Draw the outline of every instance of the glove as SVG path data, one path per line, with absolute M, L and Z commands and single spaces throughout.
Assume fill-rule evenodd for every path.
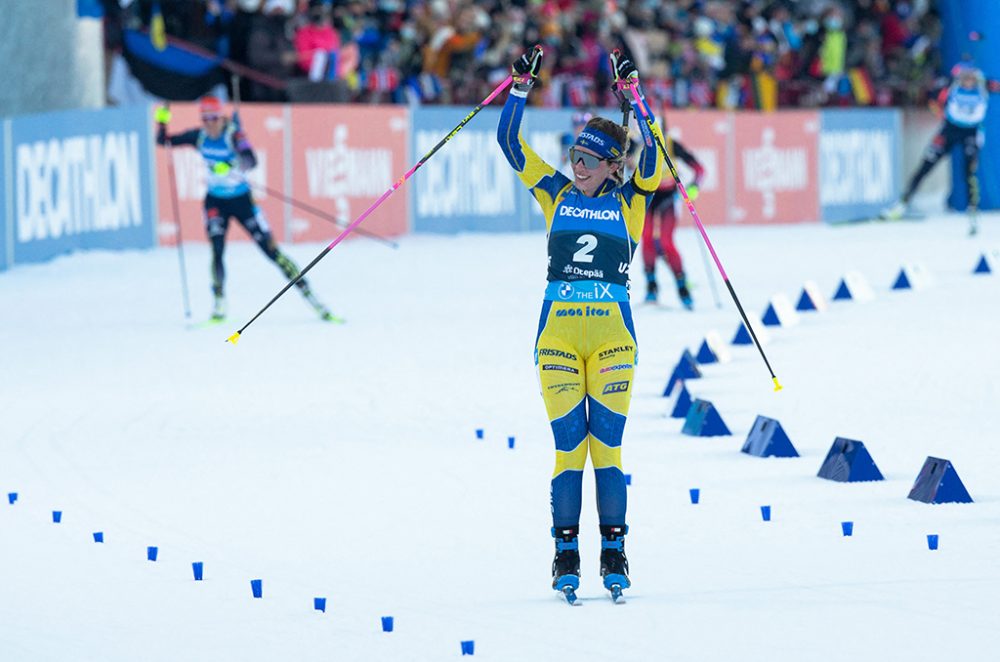
M 535 46 L 531 52 L 522 54 L 520 58 L 513 63 L 512 68 L 512 75 L 516 77 L 522 77 L 536 78 L 539 72 L 543 52 L 541 46 Z
M 616 49 L 610 55 L 612 68 L 615 78 L 615 82 L 620 86 L 629 86 L 638 84 L 639 80 L 639 74 L 634 64 L 620 51 Z
M 227 162 L 221 161 L 216 163 L 212 166 L 212 170 L 214 174 L 221 176 L 225 176 L 232 170 L 232 166 Z
M 171 120 L 172 114 L 168 106 L 162 106 L 157 108 L 154 114 L 155 122 L 162 125 L 168 124 Z
M 697 183 L 692 183 L 685 189 L 688 195 L 689 200 L 693 202 L 699 197 L 700 189 Z
M 524 54 L 512 64 L 512 74 L 514 82 L 514 90 L 525 95 L 532 87 L 539 72 L 543 53 L 541 46 L 535 46 L 531 52 Z

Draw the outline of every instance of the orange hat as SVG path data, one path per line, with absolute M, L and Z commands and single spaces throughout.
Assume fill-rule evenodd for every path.
M 201 115 L 211 115 L 218 116 L 223 114 L 223 108 L 222 104 L 218 98 L 213 96 L 205 96 L 200 101 L 199 107 Z

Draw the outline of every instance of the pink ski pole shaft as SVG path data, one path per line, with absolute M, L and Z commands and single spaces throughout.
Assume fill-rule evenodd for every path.
M 627 85 L 631 92 L 649 129 L 650 134 L 656 142 L 662 154 L 687 207 L 726 285 L 747 329 L 767 368 L 774 384 L 774 391 L 780 391 L 782 387 L 772 368 L 739 300 L 734 288 L 711 242 L 696 210 L 663 143 L 659 137 L 653 130 L 653 119 L 638 94 L 637 85 Z
M 450 140 L 476 115 L 505 89 L 513 81 L 512 76 L 509 76 L 478 105 L 448 134 L 440 141 L 409 170 L 401 177 L 355 220 L 351 223 L 301 271 L 298 276 L 291 280 L 261 309 L 242 327 L 226 340 L 235 345 L 244 331 L 289 289 L 303 278 L 311 269 L 356 228 L 393 193 L 405 183 L 413 174 Z

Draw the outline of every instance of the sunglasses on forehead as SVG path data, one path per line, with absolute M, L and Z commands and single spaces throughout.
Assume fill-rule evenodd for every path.
M 579 151 L 574 147 L 569 148 L 570 163 L 574 165 L 581 160 L 583 164 L 587 169 L 596 169 L 600 163 L 609 160 L 586 152 Z

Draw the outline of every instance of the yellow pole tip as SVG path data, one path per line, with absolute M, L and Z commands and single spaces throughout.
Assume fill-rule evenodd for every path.
M 773 391 L 777 392 L 783 389 L 782 385 L 778 381 L 777 377 L 774 377 L 773 380 L 775 386 Z
M 237 332 L 227 338 L 227 342 L 231 343 L 234 345 L 236 345 L 240 337 L 240 332 Z

